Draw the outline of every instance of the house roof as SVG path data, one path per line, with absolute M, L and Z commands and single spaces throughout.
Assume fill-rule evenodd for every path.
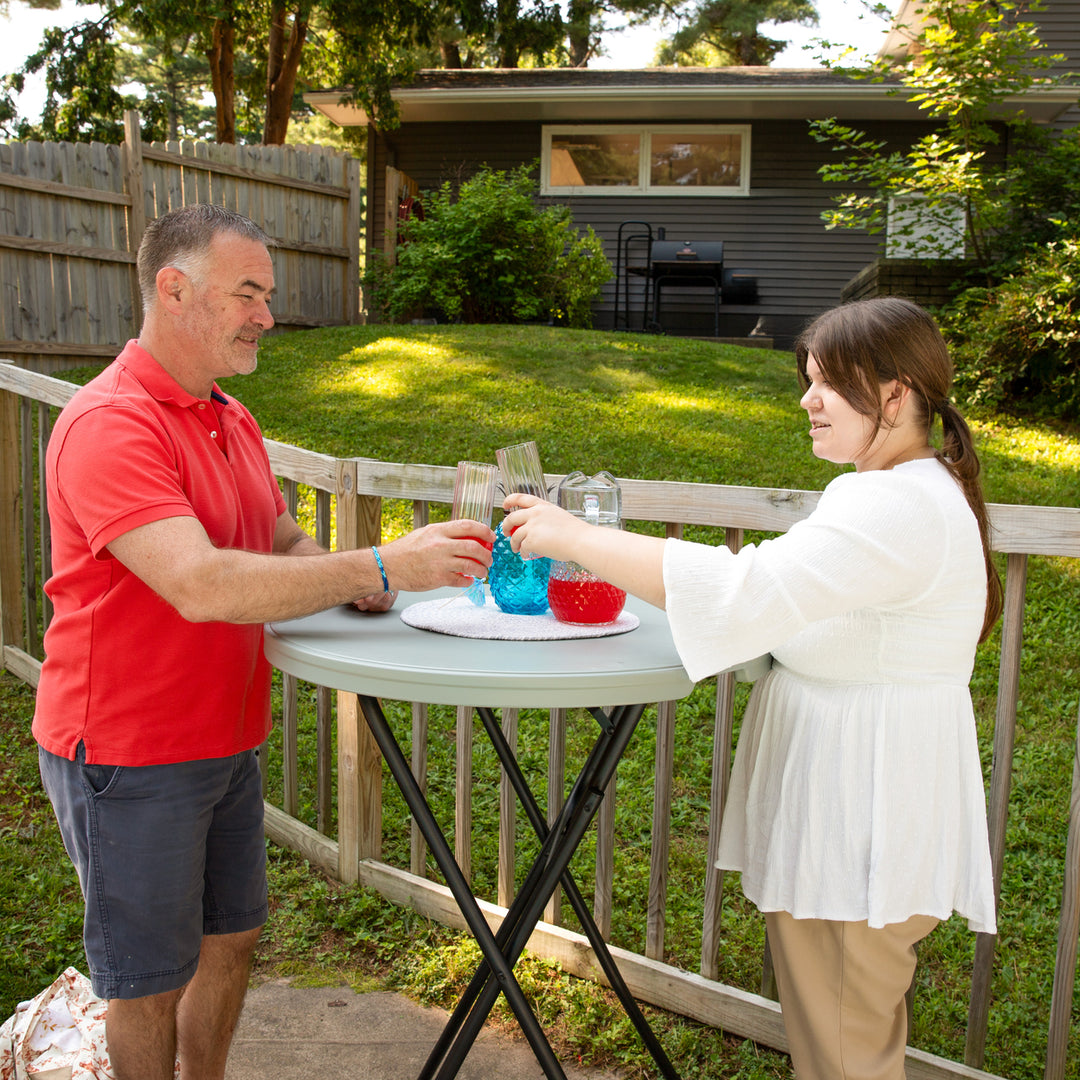
M 581 122 L 626 121 L 651 122 L 773 119 L 777 118 L 916 119 L 921 115 L 916 105 L 897 92 L 897 85 L 855 78 L 824 68 L 793 69 L 760 67 L 726 67 L 722 68 L 651 68 L 630 70 L 550 69 L 436 69 L 420 71 L 411 82 L 397 85 L 392 92 L 402 122 L 503 121 Z M 1034 120 L 1048 122 L 1077 99 L 1076 88 L 1033 89 L 1021 100 L 1006 102 L 1008 108 L 1022 107 Z M 341 103 L 348 90 L 334 89 L 305 93 L 305 101 L 340 126 L 366 125 L 370 118 L 360 106 Z

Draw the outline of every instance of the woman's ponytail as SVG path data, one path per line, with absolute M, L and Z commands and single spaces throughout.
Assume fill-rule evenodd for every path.
M 938 455 L 960 485 L 977 522 L 983 547 L 987 578 L 987 600 L 983 626 L 979 640 L 984 641 L 989 635 L 1003 608 L 1003 593 L 1000 578 L 991 555 L 989 515 L 979 477 L 981 468 L 970 429 L 961 413 L 947 398 L 935 405 L 934 410 L 941 416 L 943 432 L 942 452 Z

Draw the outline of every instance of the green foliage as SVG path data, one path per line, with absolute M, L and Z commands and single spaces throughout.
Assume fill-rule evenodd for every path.
M 389 93 L 395 80 L 408 80 L 421 66 L 452 65 L 452 53 L 464 53 L 468 65 L 514 67 L 524 63 L 554 62 L 564 55 L 564 26 L 559 5 L 549 0 L 440 0 L 439 4 L 423 0 L 229 0 L 228 4 L 212 0 L 100 0 L 101 17 L 67 31 L 51 29 L 23 69 L 0 82 L 0 132 L 26 138 L 120 141 L 123 110 L 138 107 L 144 112 L 145 138 L 215 137 L 221 120 L 222 138 L 243 142 L 284 141 L 290 113 L 302 116 L 311 113 L 296 91 L 315 86 L 344 86 L 343 97 L 364 107 L 382 128 L 396 125 L 396 109 Z M 48 100 L 41 125 L 18 118 L 14 94 L 20 91 L 26 76 L 42 70 L 46 76 Z M 122 94 L 119 88 L 133 82 L 144 89 L 140 96 Z M 212 91 L 218 115 L 201 102 Z M 217 57 L 217 80 L 211 74 L 211 53 Z M 447 54 L 436 60 L 434 48 L 443 47 Z
M 816 6 L 811 0 L 698 0 L 697 5 L 680 14 L 680 25 L 672 37 L 657 49 L 657 62 L 662 65 L 684 64 L 704 58 L 710 66 L 767 66 L 788 43 L 784 40 L 769 37 L 761 31 L 761 24 L 795 23 L 806 26 L 817 25 L 818 18 Z
M 855 188 L 835 199 L 836 208 L 823 214 L 827 228 L 856 228 L 876 232 L 883 228 L 891 198 L 917 197 L 911 213 L 923 219 L 916 235 L 908 229 L 913 254 L 930 258 L 940 256 L 940 223 L 961 211 L 967 250 L 979 265 L 989 266 L 997 256 L 996 236 L 1011 219 L 1010 185 L 1016 176 L 1016 162 L 995 163 L 989 152 L 1000 144 L 1004 127 L 1011 141 L 1031 142 L 1035 131 L 1019 109 L 1004 112 L 1000 106 L 1034 87 L 1053 84 L 1059 77 L 1041 75 L 1056 59 L 1043 51 L 1035 24 L 1019 19 L 1019 4 L 986 0 L 925 0 L 914 9 L 920 23 L 908 29 L 914 46 L 899 68 L 890 59 L 877 62 L 864 76 L 879 82 L 898 81 L 897 93 L 903 93 L 941 128 L 917 140 L 907 151 L 889 150 L 885 144 L 833 119 L 809 122 L 812 136 L 845 156 L 819 170 L 824 179 Z
M 150 99 L 161 104 L 165 114 L 162 131 L 152 133 L 154 138 L 174 140 L 188 138 L 204 141 L 213 140 L 216 130 L 214 105 L 205 102 L 210 89 L 205 55 L 199 48 L 195 34 L 162 33 L 148 28 L 142 35 L 123 28 L 118 34 L 117 77 L 122 84 L 139 84 L 145 88 Z M 139 110 L 146 108 L 144 102 L 139 102 Z
M 1080 394 L 1076 368 L 1076 267 L 1075 220 L 1080 207 L 1080 141 L 1075 130 L 1059 134 L 1038 130 L 1019 110 L 1003 111 L 1005 101 L 1058 80 L 1041 74 L 1054 60 L 1041 47 L 1035 24 L 1021 20 L 1019 5 L 957 0 L 926 0 L 915 12 L 924 20 L 912 35 L 917 45 L 901 70 L 900 86 L 939 127 L 902 151 L 834 119 L 810 123 L 813 136 L 844 156 L 818 170 L 823 178 L 849 187 L 823 215 L 827 228 L 860 228 L 876 234 L 888 224 L 916 258 L 951 257 L 955 249 L 957 214 L 962 215 L 964 248 L 982 272 L 984 287 L 967 290 L 943 311 L 958 369 L 957 392 L 971 403 L 1013 408 L 1043 398 L 1055 414 L 1077 417 Z M 901 200 L 903 226 L 888 218 L 895 200 Z M 871 74 L 882 81 L 891 69 L 879 62 Z M 999 148 L 1006 140 L 1008 157 Z
M 123 138 L 123 113 L 130 108 L 139 110 L 144 140 L 214 137 L 214 110 L 199 103 L 210 92 L 211 79 L 207 53 L 215 20 L 226 13 L 214 0 L 194 0 L 181 6 L 169 0 L 136 3 L 132 0 L 102 0 L 100 15 L 67 29 L 51 28 L 20 71 L 6 77 L 6 86 L 19 90 L 28 74 L 41 73 L 45 78 L 46 100 L 40 125 L 13 119 L 7 126 L 21 139 L 120 142 Z M 228 71 L 239 98 L 238 127 L 241 140 L 259 141 L 262 115 L 255 116 L 256 128 L 252 128 L 252 93 L 256 105 L 265 94 L 266 61 L 257 69 L 242 51 Z M 252 7 L 236 0 L 228 6 L 228 15 L 244 38 L 254 34 Z M 118 87 L 140 86 L 142 94 L 121 93 Z
M 1072 239 L 1050 243 L 1030 253 L 1016 272 L 996 286 L 966 289 L 941 315 L 957 368 L 956 391 L 970 401 L 995 408 L 1037 405 L 1049 414 L 1080 419 L 1080 241 Z
M 591 323 L 591 303 L 613 272 L 591 227 L 581 236 L 574 230 L 570 208 L 564 205 L 539 206 L 529 166 L 523 165 L 508 173 L 484 167 L 455 190 L 449 182 L 423 196 L 424 216 L 406 222 L 395 268 L 379 264 L 365 276 L 367 294 L 393 319 L 400 320 L 432 309 L 448 321 L 472 323 L 517 323 L 551 319 L 580 327 Z
M 41 788 L 36 748 L 30 733 L 34 701 L 33 690 L 5 672 L 0 675 L 0 837 L 0 967 L 0 1022 L 9 1015 L 19 1001 L 28 999 L 49 984 L 70 964 L 85 970 L 81 941 L 82 903 L 77 878 L 63 848 L 48 799 Z
M 1080 218 L 1080 127 L 1058 133 L 1036 128 L 1028 128 L 1023 132 L 1015 131 L 1011 134 L 1017 139 L 1012 149 L 1008 186 L 1007 221 L 995 236 L 995 249 L 999 260 L 992 274 L 997 281 L 1010 272 L 1031 253 L 1036 256 L 1037 249 L 1055 241 L 1067 240 L 1076 234 L 1076 223 Z
M 47 30 L 39 47 L 26 61 L 21 71 L 4 77 L 7 90 L 21 91 L 26 74 L 44 73 L 46 97 L 40 124 L 34 127 L 25 120 L 16 122 L 13 109 L 1 111 L 10 113 L 5 127 L 21 139 L 117 143 L 123 141 L 123 114 L 126 109 L 140 109 L 143 137 L 150 139 L 163 137 L 166 108 L 161 100 L 151 96 L 143 100 L 120 92 L 119 54 L 115 36 L 115 15 L 107 12 L 95 21 L 88 20 L 68 29 L 56 27 Z

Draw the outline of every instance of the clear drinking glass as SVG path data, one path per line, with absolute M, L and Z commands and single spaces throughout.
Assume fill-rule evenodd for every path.
M 547 489 L 536 442 L 528 441 L 498 449 L 496 455 L 504 494 L 520 492 L 534 495 L 547 500 Z M 539 560 L 541 556 L 531 555 L 518 556 L 526 561 Z
M 548 610 L 547 592 L 550 560 L 539 556 L 522 556 L 512 550 L 509 539 L 500 523 L 497 529 L 489 580 L 493 598 L 501 611 L 511 614 L 542 614 Z M 546 498 L 546 486 L 535 440 L 498 449 L 496 453 L 504 493 L 523 492 Z
M 536 442 L 529 441 L 498 449 L 496 455 L 503 488 L 506 494 L 517 492 L 527 493 L 543 498 L 547 498 L 547 491 Z
M 469 519 L 478 521 L 490 527 L 496 492 L 497 470 L 494 465 L 469 461 L 459 461 L 457 465 L 452 510 L 452 519 Z
M 497 470 L 494 465 L 469 461 L 458 461 L 452 508 L 452 519 L 469 519 L 477 521 L 490 527 L 496 492 Z M 484 575 L 472 578 L 472 584 L 466 590 L 466 594 L 475 605 L 483 607 L 486 602 L 483 583 Z M 491 552 L 493 542 L 475 540 Z

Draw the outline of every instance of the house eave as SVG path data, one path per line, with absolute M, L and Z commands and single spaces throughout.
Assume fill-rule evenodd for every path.
M 765 86 L 663 86 L 649 85 L 584 87 L 580 85 L 557 87 L 399 87 L 392 92 L 402 123 L 539 121 L 547 123 L 576 122 L 747 121 L 761 119 L 819 119 L 834 116 L 854 120 L 915 120 L 925 115 L 893 86 L 863 83 L 854 85 L 808 86 L 779 82 Z M 1021 109 L 1036 122 L 1050 122 L 1065 108 L 1077 102 L 1077 88 L 1036 88 L 1021 98 L 1003 102 L 1003 112 Z M 306 92 L 304 101 L 341 126 L 367 125 L 370 117 L 362 107 L 342 103 L 343 90 Z

